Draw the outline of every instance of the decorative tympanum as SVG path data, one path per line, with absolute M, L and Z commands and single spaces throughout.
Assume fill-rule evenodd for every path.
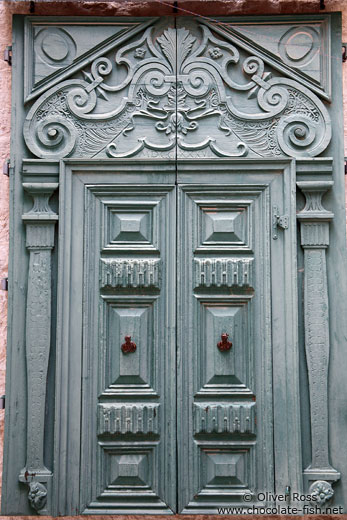
M 79 75 L 66 79 L 43 94 L 28 112 L 24 128 L 24 134 L 27 146 L 34 155 L 44 158 L 73 157 L 130 157 L 134 156 L 159 157 L 175 157 L 175 153 L 182 157 L 241 157 L 316 156 L 325 150 L 331 138 L 331 125 L 328 113 L 322 102 L 307 88 L 292 78 L 275 76 L 260 56 L 244 56 L 226 31 L 222 40 L 205 23 L 189 22 L 186 27 L 160 29 L 156 26 L 147 28 L 136 40 L 111 51 L 88 62 Z M 61 53 L 63 44 L 62 31 L 53 36 L 60 39 Z M 287 35 L 292 39 L 298 35 Z

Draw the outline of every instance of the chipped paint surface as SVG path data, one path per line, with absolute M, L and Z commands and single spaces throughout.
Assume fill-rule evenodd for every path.
M 35 5 L 35 12 L 30 14 L 30 1 L 4 0 L 0 3 L 0 87 L 1 94 L 0 115 L 0 168 L 9 155 L 10 149 L 11 80 L 11 68 L 2 59 L 4 49 L 11 43 L 11 23 L 13 14 L 53 15 L 58 16 L 68 15 L 137 16 L 163 16 L 175 14 L 189 15 L 194 14 L 213 17 L 215 15 L 223 16 L 242 15 L 325 13 L 331 11 L 343 11 L 343 41 L 347 41 L 347 0 L 325 0 L 326 11 L 319 11 L 320 0 L 178 0 L 179 7 L 175 9 L 173 0 L 146 0 L 88 1 L 71 1 L 61 0 L 51 1 L 36 0 Z M 7 177 L 2 175 L 0 193 L 0 279 L 7 277 L 9 230 L 8 226 L 9 212 L 9 183 Z M 4 290 L 0 292 L 0 395 L 4 394 L 5 376 L 7 294 Z M 347 63 L 343 68 L 344 78 L 345 149 L 347 154 Z M 0 410 L 0 474 L 2 462 L 2 448 L 4 411 Z M 196 520 L 196 515 L 176 515 L 169 518 L 181 518 L 185 520 Z M 142 516 L 125 516 L 126 520 L 142 519 Z M 199 520 L 209 520 L 212 516 L 200 515 Z M 101 516 L 97 520 L 109 520 L 110 516 Z M 235 520 L 240 520 L 243 516 L 233 516 Z M 29 517 L 12 517 L 18 520 Z M 155 520 L 160 520 L 161 516 L 154 516 Z M 89 519 L 87 516 L 73 518 Z M 271 516 L 275 520 L 280 516 Z M 328 519 L 328 514 L 323 516 Z

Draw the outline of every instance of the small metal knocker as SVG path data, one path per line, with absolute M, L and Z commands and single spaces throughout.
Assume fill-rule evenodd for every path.
M 218 347 L 220 351 L 226 351 L 231 349 L 232 345 L 233 344 L 229 341 L 228 340 L 229 335 L 226 333 L 222 333 L 221 336 L 221 341 L 217 343 L 217 347 Z
M 125 336 L 125 343 L 122 344 L 121 347 L 123 353 L 125 354 L 134 352 L 136 349 L 136 345 L 135 343 L 131 341 L 131 336 Z

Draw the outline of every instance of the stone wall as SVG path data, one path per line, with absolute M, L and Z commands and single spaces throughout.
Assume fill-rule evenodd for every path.
M 86 16 L 90 15 L 109 16 L 141 16 L 190 15 L 197 14 L 205 16 L 257 15 L 264 14 L 302 14 L 323 13 L 331 11 L 341 11 L 343 16 L 343 41 L 347 41 L 347 0 L 325 0 L 325 10 L 320 10 L 320 0 L 178 0 L 176 8 L 173 0 L 127 0 L 105 1 L 72 1 L 58 0 L 54 1 L 38 0 L 34 2 L 13 0 L 0 0 L 0 91 L 1 95 L 0 112 L 0 168 L 10 152 L 11 79 L 11 68 L 2 59 L 3 51 L 11 42 L 12 14 L 56 15 L 54 16 L 73 15 Z M 9 226 L 9 183 L 7 177 L 2 176 L 0 186 L 0 279 L 7 277 Z M 7 293 L 0 289 L 0 396 L 5 392 L 6 328 Z M 345 149 L 347 153 L 347 62 L 344 67 L 344 83 Z M 4 411 L 0 411 L 0 476 L 2 463 L 2 447 L 4 423 Z M 182 515 L 183 520 L 189 520 L 197 517 Z M 109 520 L 109 516 L 98 516 L 98 520 Z M 212 516 L 200 516 L 199 519 L 204 520 Z M 29 517 L 12 517 L 18 520 Z M 127 515 L 128 520 L 135 518 Z M 232 517 L 239 520 L 244 517 Z M 76 518 L 89 519 L 85 516 Z M 156 515 L 153 519 L 160 520 Z

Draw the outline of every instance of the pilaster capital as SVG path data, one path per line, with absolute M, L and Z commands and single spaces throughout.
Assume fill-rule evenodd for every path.
M 54 246 L 54 231 L 55 223 L 58 219 L 58 215 L 49 207 L 49 200 L 53 193 L 58 187 L 58 183 L 23 183 L 23 187 L 33 198 L 33 206 L 29 212 L 25 213 L 21 218 L 26 225 L 26 246 L 29 250 L 34 249 L 52 249 Z
M 301 224 L 301 244 L 303 248 L 326 248 L 329 244 L 329 222 L 334 218 L 334 214 L 323 207 L 322 200 L 323 195 L 333 186 L 333 181 L 301 181 L 296 184 L 304 194 L 306 201 L 305 207 L 296 215 Z

